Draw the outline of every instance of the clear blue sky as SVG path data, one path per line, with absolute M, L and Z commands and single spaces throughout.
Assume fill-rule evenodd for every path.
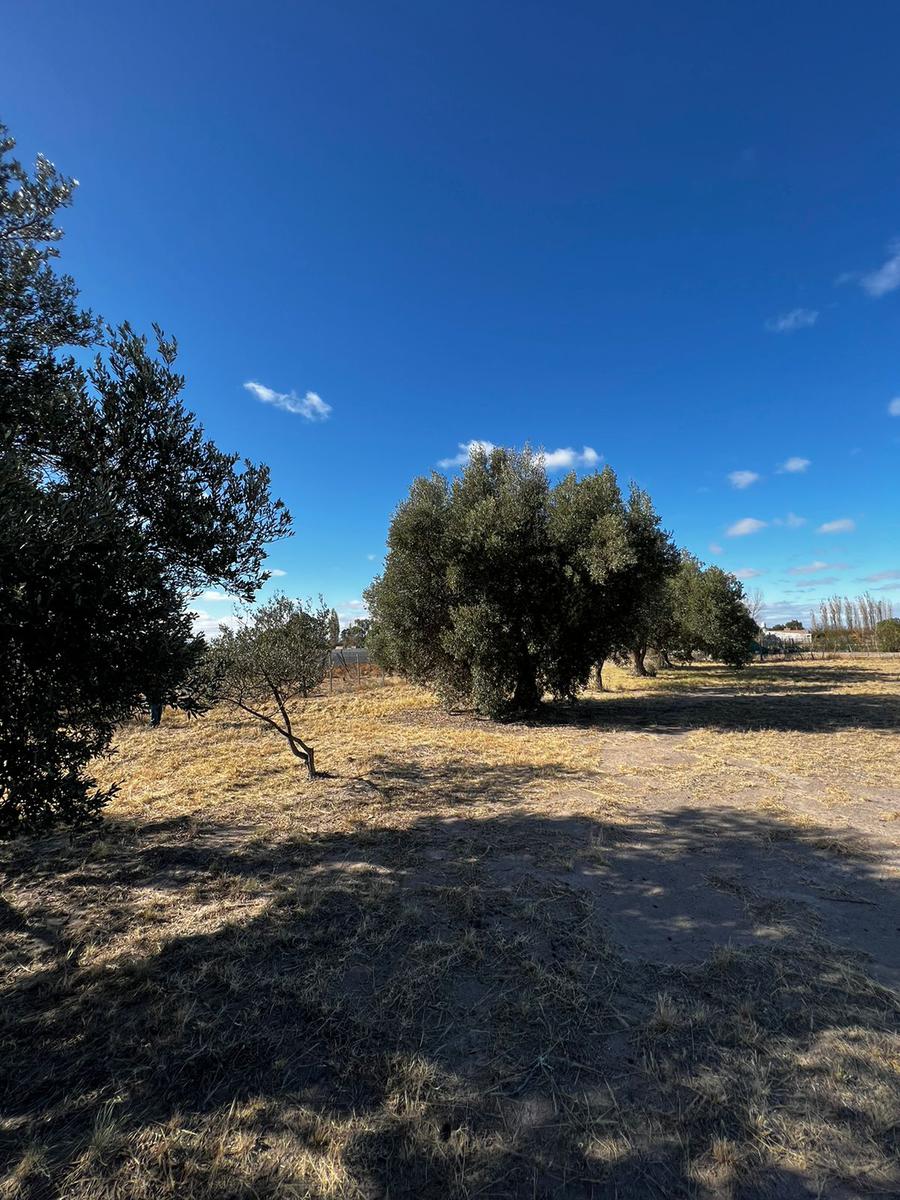
M 348 617 L 381 560 L 389 515 L 412 481 L 473 439 L 596 454 L 649 489 L 678 542 L 763 588 L 772 615 L 804 615 L 817 595 L 870 587 L 900 600 L 900 411 L 900 285 L 900 10 L 895 3 L 828 4 L 392 2 L 79 4 L 31 1 L 4 7 L 0 111 L 29 160 L 39 149 L 82 183 L 65 223 L 64 259 L 90 304 L 108 319 L 160 324 L 179 338 L 191 405 L 219 445 L 270 463 L 275 487 L 295 515 L 296 536 L 271 552 L 290 594 L 323 594 Z M 211 617 L 229 611 L 227 602 L 202 601 Z M 280 395 L 295 412 L 257 397 Z

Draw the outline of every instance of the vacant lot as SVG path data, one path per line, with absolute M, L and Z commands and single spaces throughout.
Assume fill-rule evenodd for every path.
M 705 666 L 641 682 L 610 671 L 611 691 L 547 713 L 541 723 L 498 725 L 442 712 L 427 693 L 393 682 L 310 701 L 302 726 L 329 776 L 309 784 L 277 738 L 217 712 L 198 722 L 126 729 L 102 775 L 124 783 L 99 835 L 17 843 L 2 850 L 2 1006 L 0 1010 L 0 1196 L 396 1199 L 462 1197 L 841 1197 L 899 1195 L 900 1045 L 896 988 L 900 980 L 900 663 L 878 660 L 767 666 L 736 673 Z

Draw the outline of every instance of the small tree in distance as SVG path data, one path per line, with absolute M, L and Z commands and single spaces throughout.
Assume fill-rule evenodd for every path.
M 314 750 L 296 732 L 291 707 L 308 696 L 323 680 L 330 651 L 329 610 L 322 604 L 316 609 L 278 593 L 272 599 L 256 608 L 235 628 L 224 626 L 210 650 L 218 700 L 231 704 L 284 737 L 292 753 L 305 763 L 310 779 L 316 776 Z
M 343 630 L 341 637 L 341 646 L 355 648 L 365 648 L 372 621 L 368 618 L 358 618 Z

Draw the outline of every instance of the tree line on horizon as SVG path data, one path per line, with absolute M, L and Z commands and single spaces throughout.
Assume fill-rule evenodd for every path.
M 862 651 L 893 652 L 900 651 L 900 619 L 894 618 L 892 602 L 885 598 L 876 598 L 867 592 L 855 598 L 835 595 L 820 602 L 818 608 L 811 613 L 811 635 L 813 645 L 818 649 L 837 651 Z
M 266 579 L 266 546 L 292 533 L 290 513 L 271 493 L 268 468 L 217 448 L 182 401 L 186 380 L 175 370 L 177 345 L 157 327 L 149 340 L 126 324 L 108 325 L 80 306 L 75 280 L 54 268 L 61 236 L 56 214 L 71 203 L 75 183 L 40 156 L 31 174 L 13 157 L 13 137 L 0 125 L 0 678 L 0 837 L 94 819 L 116 789 L 97 786 L 90 762 L 109 751 L 116 728 L 142 710 L 174 706 L 192 715 L 222 700 L 280 733 L 314 776 L 314 752 L 299 735 L 291 708 L 321 682 L 330 651 L 340 642 L 367 646 L 381 665 L 434 688 L 451 705 L 467 704 L 491 717 L 534 712 L 545 694 L 572 700 L 607 659 L 627 657 L 640 675 L 651 652 L 663 664 L 703 654 L 738 667 L 750 658 L 756 628 L 737 578 L 676 548 L 646 493 L 634 485 L 624 496 L 611 468 L 551 484 L 538 455 L 501 449 L 476 452 L 459 476 L 418 478 L 392 518 L 385 570 L 366 593 L 371 613 L 342 634 L 335 610 L 276 596 L 210 644 L 192 632 L 191 598 L 215 586 L 250 605 Z

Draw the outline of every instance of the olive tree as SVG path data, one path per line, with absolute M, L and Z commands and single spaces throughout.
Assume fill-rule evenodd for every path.
M 290 519 L 282 504 L 270 498 L 268 469 L 216 448 L 183 401 L 186 380 L 175 370 L 176 345 L 158 330 L 150 343 L 126 324 L 107 329 L 80 307 L 74 280 L 54 269 L 61 232 L 56 213 L 70 203 L 76 184 L 41 157 L 30 174 L 13 156 L 14 141 L 0 125 L 0 681 L 0 837 L 93 818 L 114 789 L 100 791 L 88 773 L 91 759 L 107 751 L 117 726 L 151 699 L 195 708 L 188 684 L 203 647 L 191 633 L 190 594 L 216 585 L 249 602 L 265 579 L 266 544 L 289 533 Z M 99 345 L 94 365 L 85 369 L 68 352 Z
M 210 650 L 216 698 L 235 707 L 285 738 L 292 754 L 305 763 L 310 779 L 316 776 L 314 752 L 296 730 L 296 704 L 307 697 L 323 680 L 331 650 L 329 611 L 322 603 L 316 608 L 278 593 L 272 599 L 249 612 L 234 628 L 223 624 Z
M 438 474 L 416 480 L 391 522 L 385 571 L 365 594 L 374 621 L 367 643 L 380 665 L 435 687 L 447 703 L 466 702 L 490 716 L 534 711 L 545 692 L 572 700 L 587 681 L 593 668 L 626 641 L 642 588 L 674 567 L 674 554 L 646 495 L 635 488 L 626 503 L 611 468 L 579 478 L 572 472 L 552 488 L 540 454 L 498 449 L 475 449 L 461 476 L 450 481 Z
M 706 567 L 694 556 L 682 550 L 679 566 L 667 585 L 659 606 L 651 643 L 667 663 L 670 654 L 689 663 L 697 652 L 737 668 L 751 662 L 759 627 L 748 611 L 741 582 L 733 575 L 716 566 Z
M 900 652 L 900 619 L 888 617 L 878 622 L 875 626 L 876 643 L 878 650 L 888 652 Z

